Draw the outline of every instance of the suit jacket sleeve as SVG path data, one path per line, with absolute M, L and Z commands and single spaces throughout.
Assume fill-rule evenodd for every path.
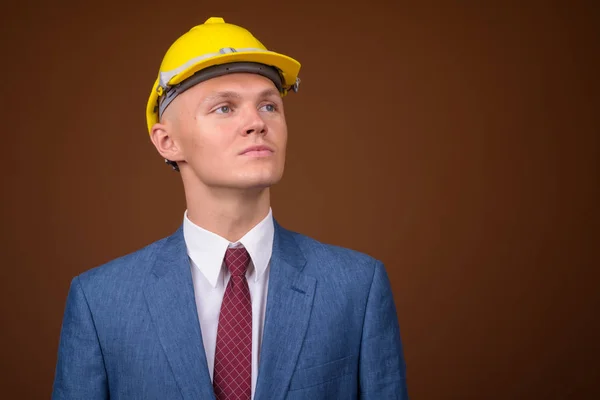
M 361 399 L 368 400 L 375 399 L 404 400 L 408 399 L 408 395 L 405 376 L 406 369 L 400 335 L 399 325 L 389 279 L 382 262 L 376 261 L 375 269 L 367 303 L 362 335 L 359 365 L 359 382 Z
M 58 357 L 52 396 L 52 400 L 82 399 L 93 400 L 108 399 L 107 380 L 103 357 L 91 312 L 87 300 L 80 283 L 79 278 L 75 277 L 72 281 L 68 296 L 60 338 Z

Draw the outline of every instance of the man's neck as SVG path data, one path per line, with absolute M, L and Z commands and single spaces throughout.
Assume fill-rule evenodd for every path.
M 229 190 L 209 190 L 192 193 L 186 192 L 187 210 L 187 217 L 191 222 L 232 242 L 236 242 L 268 215 L 270 208 L 270 199 L 269 188 L 258 190 L 249 191 Z

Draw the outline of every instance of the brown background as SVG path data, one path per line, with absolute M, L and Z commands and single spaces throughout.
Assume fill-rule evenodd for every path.
M 4 8 L 1 24 L 2 232 L 1 304 L 2 398 L 48 399 L 52 384 L 60 326 L 69 282 L 74 275 L 170 234 L 180 224 L 185 206 L 179 177 L 162 162 L 147 138 L 144 116 L 146 100 L 164 52 L 175 38 L 213 14 L 249 28 L 267 47 L 289 54 L 302 62 L 300 92 L 286 99 L 290 135 L 288 163 L 284 179 L 273 191 L 273 211 L 281 224 L 323 241 L 367 252 L 384 261 L 391 277 L 402 329 L 412 399 L 535 399 L 600 398 L 598 364 L 598 281 L 591 276 L 599 266 L 599 152 L 598 7 L 596 2 L 476 3 L 374 1 L 335 5 L 324 2 L 255 2 L 147 1 L 137 4 L 107 0 L 86 3 L 18 2 Z

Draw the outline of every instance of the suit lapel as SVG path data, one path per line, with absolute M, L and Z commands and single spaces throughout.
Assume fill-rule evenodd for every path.
M 296 243 L 291 233 L 283 229 L 275 221 L 275 234 L 271 261 L 264 330 L 255 397 L 255 400 L 275 400 L 285 398 L 289 383 L 297 361 L 307 328 L 312 306 L 316 283 L 316 279 L 302 274 L 302 270 L 306 262 L 302 252 Z
M 163 246 L 157 251 L 155 263 L 146 279 L 145 296 L 153 322 L 157 329 L 159 339 L 184 399 L 214 399 L 214 394 L 208 370 L 195 302 L 189 262 L 181 226 L 178 231 L 168 238 Z

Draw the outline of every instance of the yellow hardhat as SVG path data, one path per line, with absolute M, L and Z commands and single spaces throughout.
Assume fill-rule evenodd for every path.
M 297 91 L 300 81 L 298 77 L 300 63 L 292 58 L 269 50 L 247 30 L 239 26 L 227 23 L 220 17 L 211 17 L 203 24 L 195 26 L 176 40 L 167 51 L 161 63 L 159 73 L 153 87 L 147 104 L 146 115 L 149 133 L 163 111 L 174 98 L 188 88 L 204 80 L 229 73 L 238 72 L 251 72 L 261 74 L 273 80 L 283 97 L 289 90 Z

